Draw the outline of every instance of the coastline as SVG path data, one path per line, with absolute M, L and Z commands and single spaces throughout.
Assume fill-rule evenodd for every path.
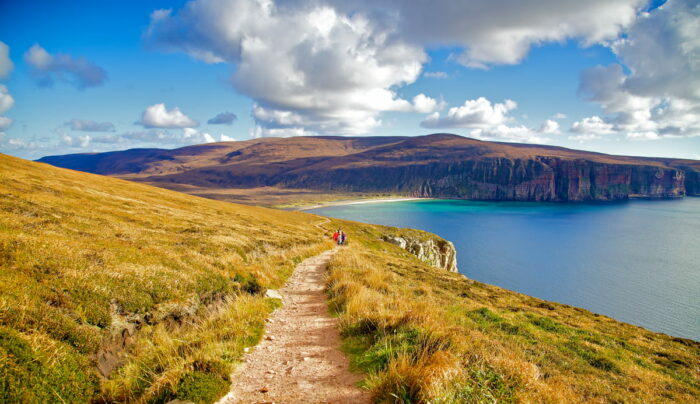
M 299 211 L 305 211 L 325 207 L 333 206 L 354 205 L 361 204 L 380 203 L 399 202 L 421 200 L 431 200 L 435 198 L 404 197 L 396 197 L 392 198 L 380 198 L 374 199 L 370 198 L 366 199 L 339 200 L 339 201 L 324 202 L 313 205 L 301 206 L 292 210 Z

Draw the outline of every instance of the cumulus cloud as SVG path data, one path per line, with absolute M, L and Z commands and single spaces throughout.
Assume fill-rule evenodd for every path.
M 427 57 L 421 46 L 410 44 L 393 35 L 389 28 L 379 26 L 362 14 L 343 14 L 330 6 L 319 3 L 278 5 L 271 1 L 231 0 L 218 2 L 193 1 L 176 13 L 161 10 L 153 14 L 146 35 L 147 43 L 165 51 L 182 51 L 206 62 L 226 62 L 238 65 L 231 81 L 237 90 L 253 98 L 256 102 L 253 113 L 260 134 L 298 133 L 300 127 L 307 133 L 363 134 L 380 125 L 379 113 L 386 111 L 412 111 L 410 101 L 399 98 L 392 88 L 415 82 Z
M 223 124 L 230 125 L 235 121 L 238 119 L 237 115 L 233 113 L 229 112 L 223 112 L 218 114 L 214 117 L 208 120 L 206 124 Z
M 0 131 L 3 131 L 7 129 L 13 124 L 14 120 L 10 118 L 2 116 L 0 116 Z
M 537 143 L 544 143 L 550 139 L 543 135 L 559 134 L 559 123 L 549 119 L 544 121 L 539 128 L 529 128 L 523 125 L 512 125 L 515 120 L 509 113 L 517 108 L 517 102 L 508 99 L 500 103 L 495 103 L 483 97 L 472 100 L 466 100 L 462 106 L 450 108 L 443 117 L 438 111 L 430 114 L 421 122 L 421 126 L 432 129 L 443 128 L 471 128 L 469 135 L 477 139 L 514 142 Z
M 538 130 L 539 133 L 546 134 L 556 134 L 560 133 L 560 127 L 559 123 L 553 120 L 550 119 L 546 119 L 542 124 Z
M 493 103 L 489 100 L 483 97 L 473 100 L 466 100 L 462 106 L 450 108 L 443 117 L 439 112 L 434 112 L 421 122 L 421 126 L 425 128 L 467 128 L 474 127 L 481 128 L 494 127 L 503 124 L 512 119 L 508 116 L 508 112 L 516 108 L 518 103 L 508 99 L 501 103 Z
M 34 44 L 25 54 L 24 57 L 26 62 L 32 69 L 32 73 L 35 77 L 38 85 L 42 87 L 52 87 L 56 81 L 60 81 L 68 83 L 79 89 L 83 89 L 103 85 L 107 78 L 107 74 L 105 70 L 83 57 L 74 58 L 67 54 L 61 54 L 51 55 L 42 47 L 38 44 Z
M 14 99 L 9 92 L 8 88 L 4 85 L 0 83 L 0 114 L 4 113 L 11 108 L 14 104 Z
M 114 124 L 110 122 L 98 122 L 90 120 L 73 119 L 66 123 L 73 131 L 101 132 L 114 132 L 115 128 Z
M 171 129 L 176 128 L 191 128 L 196 127 L 200 124 L 186 115 L 177 107 L 168 110 L 163 102 L 149 106 L 143 113 L 141 119 L 138 123 L 147 128 L 167 128 Z
M 650 140 L 674 136 L 700 136 L 700 49 L 700 9 L 695 1 L 683 0 L 673 0 L 650 12 L 643 13 L 629 29 L 626 36 L 613 42 L 611 47 L 623 64 L 630 70 L 627 74 L 620 63 L 595 67 L 582 72 L 579 91 L 589 100 L 600 104 L 606 116 L 602 118 L 611 132 L 626 133 L 627 139 L 640 140 Z
M 60 135 L 60 142 L 62 146 L 73 148 L 85 148 L 89 146 L 92 138 L 88 135 L 80 136 L 71 136 L 64 133 Z
M 571 138 L 575 140 L 589 140 L 597 138 L 601 135 L 607 135 L 615 133 L 614 125 L 606 122 L 601 117 L 595 116 L 587 117 L 573 123 L 570 132 L 580 135 Z
M 525 1 L 519 0 L 467 1 L 442 0 L 424 1 L 387 0 L 379 2 L 372 0 L 360 0 L 349 2 L 342 0 L 333 0 L 339 9 L 349 13 L 362 12 L 371 15 L 374 20 L 396 29 L 401 36 L 410 42 L 428 46 L 452 46 L 461 49 L 454 59 L 468 67 L 485 68 L 493 64 L 517 64 L 524 58 L 532 46 L 548 42 L 561 42 L 571 39 L 578 40 L 584 46 L 615 39 L 622 30 L 633 22 L 639 10 L 646 5 L 647 0 L 616 0 L 563 1 L 559 0 Z
M 6 86 L 0 83 L 0 114 L 3 114 L 8 110 L 14 105 L 14 100 Z M 13 124 L 14 120 L 8 117 L 2 116 L 0 115 L 0 131 L 6 130 Z
M 224 134 L 221 134 L 220 137 L 220 141 L 222 142 L 226 142 L 235 141 L 236 139 L 232 137 L 228 136 Z
M 0 79 L 4 79 L 8 77 L 13 69 L 14 65 L 9 56 L 9 48 L 4 42 L 0 41 Z
M 552 42 L 577 41 L 583 46 L 601 44 L 611 47 L 632 73 L 616 81 L 612 71 L 608 71 L 614 92 L 623 91 L 634 97 L 658 99 L 658 91 L 671 89 L 676 63 L 685 71 L 675 83 L 675 92 L 693 93 L 693 85 L 685 87 L 680 82 L 697 80 L 696 45 L 698 8 L 692 9 L 690 0 L 674 0 L 649 13 L 642 12 L 648 0 L 592 0 L 583 2 L 498 0 L 488 2 L 441 0 L 428 1 L 374 0 L 341 1 L 336 0 L 286 1 L 278 0 L 192 0 L 179 10 L 158 10 L 152 13 L 151 22 L 144 36 L 148 46 L 167 52 L 183 52 L 207 63 L 228 63 L 237 67 L 230 80 L 238 91 L 253 98 L 254 136 L 276 136 L 322 134 L 364 134 L 382 125 L 381 114 L 388 111 L 426 113 L 429 104 L 401 98 L 396 90 L 416 81 L 428 59 L 425 48 L 448 47 L 455 49 L 451 59 L 471 68 L 488 68 L 494 65 L 520 63 L 532 47 Z M 610 104 L 602 116 L 617 128 L 629 132 L 683 133 L 688 132 L 687 120 L 693 120 L 696 105 L 688 102 L 688 93 L 683 100 L 666 96 L 651 107 L 622 112 L 612 112 L 616 103 L 635 103 L 640 100 L 604 100 L 610 90 L 594 95 L 595 80 L 586 80 L 581 89 L 593 101 Z M 485 130 L 499 127 L 519 128 L 504 122 L 491 122 L 485 127 L 466 126 L 473 117 L 434 113 L 441 108 L 436 101 L 431 116 L 424 120 L 424 127 L 468 127 Z M 554 122 L 540 128 L 527 130 L 534 134 L 556 133 Z M 644 72 L 664 55 L 669 54 L 666 65 L 654 67 L 652 76 Z M 633 123 L 643 121 L 659 122 L 663 118 L 667 123 L 661 132 L 654 125 Z M 424 77 L 442 78 L 447 76 L 443 71 L 423 72 Z
M 486 128 L 480 128 L 472 130 L 469 134 L 472 137 L 483 140 L 527 143 L 542 144 L 547 142 L 550 140 L 537 130 L 532 129 L 522 125 L 514 126 L 509 126 L 502 124 L 500 124 L 495 126 Z
M 183 128 L 183 136 L 182 141 L 186 143 L 194 144 L 205 143 L 212 143 L 216 141 L 209 133 L 202 133 L 195 129 L 191 128 Z

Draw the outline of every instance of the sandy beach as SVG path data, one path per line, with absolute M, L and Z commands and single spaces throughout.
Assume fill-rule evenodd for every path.
M 347 200 L 335 201 L 307 206 L 303 206 L 294 210 L 305 211 L 319 208 L 324 207 L 332 206 L 351 205 L 363 204 L 378 203 L 401 202 L 406 201 L 425 200 L 429 200 L 434 198 L 403 197 L 397 197 L 393 198 L 362 199 Z

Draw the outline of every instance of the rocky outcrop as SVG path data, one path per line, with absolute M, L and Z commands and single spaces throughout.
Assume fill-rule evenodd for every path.
M 380 238 L 385 241 L 398 246 L 417 256 L 420 260 L 432 266 L 446 270 L 450 272 L 458 272 L 456 255 L 456 251 L 453 243 L 438 237 L 426 239 L 404 235 L 385 235 Z

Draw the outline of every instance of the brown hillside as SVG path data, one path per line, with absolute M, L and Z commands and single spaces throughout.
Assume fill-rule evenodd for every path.
M 447 134 L 435 134 L 418 137 L 316 137 L 270 138 L 192 146 L 173 150 L 139 149 L 116 152 L 45 157 L 41 161 L 67 168 L 114 176 L 219 199 L 260 202 L 259 195 L 277 195 L 278 199 L 303 199 L 306 194 L 323 193 L 336 195 L 385 194 L 463 199 L 561 201 L 614 200 L 635 197 L 660 198 L 700 194 L 700 161 L 617 156 L 549 146 L 488 142 Z

